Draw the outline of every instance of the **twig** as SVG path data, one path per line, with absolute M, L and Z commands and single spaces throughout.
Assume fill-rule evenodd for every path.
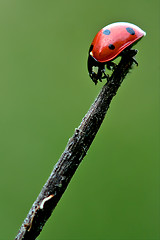
M 58 161 L 46 183 L 43 187 L 40 193 L 29 212 L 20 229 L 18 234 L 14 240 L 34 240 L 40 233 L 45 223 L 50 216 L 68 185 L 77 168 L 86 154 L 102 123 L 111 101 L 121 84 L 126 75 L 131 68 L 134 61 L 133 56 L 137 53 L 129 50 L 127 56 L 123 56 L 120 62 L 109 79 L 107 83 L 103 86 L 98 96 L 86 115 L 83 119 L 79 127 L 75 131 L 73 137 L 69 139 L 68 143 L 65 150 Z

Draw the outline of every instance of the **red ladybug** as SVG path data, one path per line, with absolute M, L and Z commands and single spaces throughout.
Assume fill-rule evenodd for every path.
M 144 36 L 147 34 L 141 29 L 137 26 L 133 24 L 125 22 L 116 22 L 118 23 L 113 23 L 106 26 L 99 31 L 92 42 L 89 50 L 88 65 L 88 71 L 91 78 L 96 85 L 98 81 L 103 81 L 100 79 L 107 78 L 107 76 L 105 73 L 105 64 L 109 70 L 110 69 L 116 64 L 111 61 L 113 60 L 129 48 L 130 49 L 139 40 Z M 97 67 L 97 72 L 94 71 L 94 67 Z

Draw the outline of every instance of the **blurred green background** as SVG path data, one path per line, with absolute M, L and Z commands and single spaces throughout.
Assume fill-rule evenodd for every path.
M 1 194 L 0 215 L 0 239 L 5 240 L 14 239 L 20 226 L 58 159 L 66 146 L 67 142 L 94 100 L 104 83 L 94 86 L 88 75 L 86 65 L 88 49 L 93 38 L 98 31 L 107 24 L 118 21 L 127 21 L 137 25 L 147 32 L 147 36 L 136 45 L 139 52 L 136 58 L 139 63 L 139 67 L 134 66 L 133 70 L 127 76 L 113 101 L 106 117 L 88 153 L 75 174 L 68 188 L 38 239 L 43 240 L 154 240 L 160 239 L 160 232 L 159 228 L 160 220 L 160 196 L 159 181 L 160 177 L 159 150 L 159 124 L 160 118 L 159 105 L 160 78 L 159 47 L 160 40 L 159 19 L 160 1 L 138 0 L 131 2 L 124 0 L 107 1 L 101 0 L 62 1 L 0 0 L 0 7 L 0 157 L 1 161 L 0 174 L 0 190 Z

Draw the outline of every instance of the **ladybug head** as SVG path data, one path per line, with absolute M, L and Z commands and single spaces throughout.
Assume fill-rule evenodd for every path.
M 93 82 L 96 84 L 97 84 L 99 79 L 99 81 L 103 81 L 100 79 L 105 78 L 101 76 L 104 74 L 105 74 L 105 64 L 103 63 L 101 63 L 97 61 L 96 60 L 92 55 L 92 52 L 91 52 L 93 48 L 93 46 L 92 44 L 89 50 L 88 65 L 88 69 L 89 75 Z

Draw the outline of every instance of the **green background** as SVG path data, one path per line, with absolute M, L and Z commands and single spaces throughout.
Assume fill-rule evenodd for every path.
M 159 80 L 160 75 L 159 50 L 160 39 L 159 18 L 160 2 L 155 0 L 116 1 L 98 0 L 64 1 L 20 0 L 0 0 L 0 158 L 1 162 L 0 173 L 0 239 L 14 239 L 20 226 L 58 159 L 66 146 L 67 142 L 94 100 L 104 83 L 94 86 L 88 75 L 86 65 L 88 49 L 93 38 L 98 31 L 107 24 L 118 21 L 125 21 L 134 23 L 148 33 L 136 46 L 139 52 L 136 58 L 139 63 L 139 67 L 134 66 L 131 72 L 126 78 L 113 101 L 106 117 L 87 155 L 81 164 L 62 198 L 38 239 L 43 240 L 154 240 L 160 239 L 160 232 L 159 228 L 160 220 L 160 198 L 159 179 L 160 175 L 159 152 L 159 123 L 160 119 L 159 108 L 159 93 L 160 89 Z

